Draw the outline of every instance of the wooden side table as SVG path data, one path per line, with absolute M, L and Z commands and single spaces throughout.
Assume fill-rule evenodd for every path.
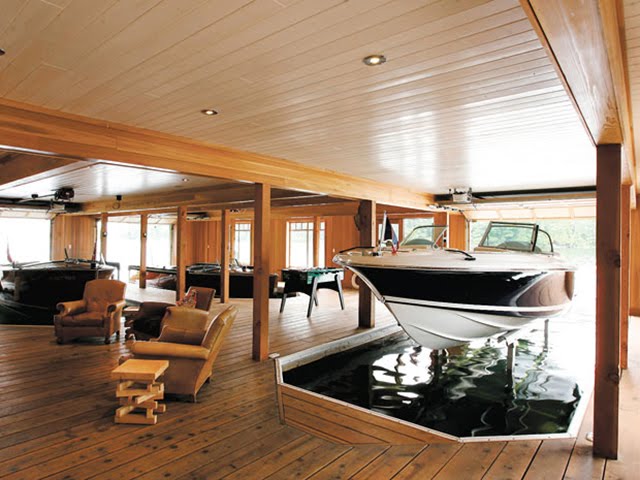
M 165 413 L 166 405 L 157 403 L 164 398 L 164 384 L 157 380 L 169 366 L 169 360 L 152 360 L 128 359 L 112 371 L 111 376 L 112 380 L 118 380 L 119 382 L 116 388 L 116 396 L 119 400 L 121 406 L 116 410 L 114 419 L 115 423 L 139 424 L 157 424 L 157 413 Z M 145 410 L 137 414 L 136 410 Z

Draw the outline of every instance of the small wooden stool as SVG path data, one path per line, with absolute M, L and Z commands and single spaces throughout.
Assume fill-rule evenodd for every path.
M 157 424 L 157 413 L 164 413 L 167 406 L 156 401 L 164 398 L 164 383 L 157 381 L 169 366 L 169 360 L 152 360 L 128 359 L 112 371 L 111 376 L 112 380 L 118 380 L 119 382 L 116 388 L 116 396 L 119 400 L 121 406 L 116 410 L 114 419 L 115 423 L 139 424 Z M 137 409 L 145 410 L 144 415 L 133 412 Z

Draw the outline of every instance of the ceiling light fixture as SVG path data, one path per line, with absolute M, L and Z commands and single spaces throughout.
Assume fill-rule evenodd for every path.
M 212 109 L 204 109 L 200 111 L 202 112 L 201 113 L 208 116 L 213 116 L 218 114 L 218 112 L 216 110 Z
M 375 66 L 380 65 L 386 62 L 386 58 L 385 56 L 380 54 L 375 54 L 377 55 L 370 55 L 366 57 L 363 58 L 363 63 L 368 66 Z
M 2 49 L 0 49 L 0 56 L 5 55 L 6 52 Z

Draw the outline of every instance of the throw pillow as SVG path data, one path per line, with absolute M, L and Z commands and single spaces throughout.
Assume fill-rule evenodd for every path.
M 190 330 L 173 327 L 167 325 L 162 330 L 162 332 L 158 340 L 164 342 L 194 345 L 201 345 L 205 332 L 200 330 Z
M 182 300 L 177 302 L 176 305 L 188 308 L 195 308 L 197 303 L 197 291 L 192 289 L 191 291 L 190 289 Z

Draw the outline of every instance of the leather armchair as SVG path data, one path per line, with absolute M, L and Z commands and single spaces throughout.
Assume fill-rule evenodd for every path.
M 142 302 L 137 311 L 130 317 L 127 318 L 126 310 L 125 311 L 125 317 L 128 319 L 125 321 L 126 333 L 126 338 L 133 338 L 141 340 L 147 340 L 153 338 L 157 338 L 160 334 L 162 321 L 166 313 L 167 308 L 174 306 L 173 304 L 161 302 Z
M 195 308 L 206 311 L 210 311 L 214 303 L 213 303 L 215 296 L 216 290 L 211 288 L 194 286 L 188 288 L 187 295 L 189 295 L 191 291 L 196 291 L 196 304 Z
M 121 325 L 122 310 L 125 305 L 125 295 L 126 283 L 116 280 L 97 279 L 86 283 L 82 300 L 57 303 L 58 314 L 54 316 L 54 326 L 57 342 L 62 344 L 69 340 L 81 337 L 99 336 L 104 338 L 106 344 L 110 343 L 111 336 L 115 333 L 119 336 Z
M 167 308 L 174 306 L 173 304 L 158 302 L 144 302 L 140 304 L 138 312 L 125 322 L 126 332 L 126 338 L 134 337 L 140 340 L 146 340 L 159 337 L 162 328 Z M 194 290 L 197 292 L 195 309 L 210 311 L 214 305 L 215 290 L 203 287 L 190 287 L 187 295 Z
M 237 314 L 237 307 L 229 306 L 216 315 L 206 311 L 176 307 L 170 307 L 163 323 L 163 330 L 157 341 L 145 342 L 134 342 L 130 347 L 133 357 L 139 359 L 163 359 L 169 361 L 169 367 L 165 372 L 163 379 L 166 393 L 188 395 L 195 401 L 197 393 L 205 382 L 211 378 L 213 364 L 219 353 L 223 342 L 229 332 Z

